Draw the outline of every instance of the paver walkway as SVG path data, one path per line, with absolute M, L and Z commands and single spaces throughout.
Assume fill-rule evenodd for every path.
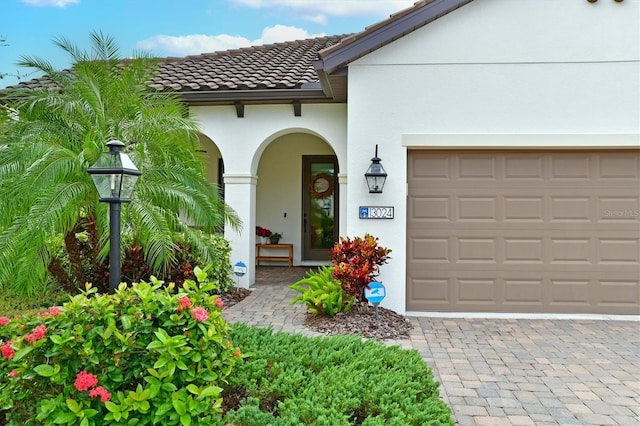
M 440 381 L 442 398 L 452 407 L 457 425 L 622 425 L 627 426 L 640 425 L 640 323 L 633 321 L 575 320 L 475 319 L 424 318 L 408 317 L 414 327 L 408 339 L 386 342 L 418 351 L 433 370 L 435 378 Z M 242 302 L 224 311 L 224 317 L 231 322 L 239 321 L 258 326 L 273 326 L 273 330 L 316 335 L 303 326 L 305 307 L 299 304 L 291 306 L 289 302 L 297 293 L 285 286 L 293 281 L 290 277 L 274 278 L 264 274 L 257 280 L 252 294 Z M 267 280 L 282 281 L 267 284 Z M 292 268 L 293 275 L 301 272 Z

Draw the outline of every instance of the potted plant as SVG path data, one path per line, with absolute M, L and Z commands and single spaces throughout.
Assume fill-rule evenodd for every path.
M 271 244 L 278 244 L 283 235 L 282 233 L 274 232 L 276 233 L 271 233 L 271 235 L 269 237 Z
M 268 243 L 268 238 L 272 235 L 272 231 L 266 228 L 260 227 L 261 226 L 256 226 L 256 235 L 262 238 L 262 239 L 264 243 Z

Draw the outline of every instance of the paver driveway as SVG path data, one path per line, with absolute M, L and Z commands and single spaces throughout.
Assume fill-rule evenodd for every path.
M 639 323 L 631 321 L 573 320 L 460 319 L 411 318 L 417 326 L 412 332 L 411 346 L 419 350 L 442 384 L 443 395 L 453 409 L 457 423 L 463 425 L 640 425 L 640 382 Z
M 414 326 L 409 339 L 387 342 L 418 350 L 441 383 L 441 395 L 452 407 L 458 425 L 640 425 L 640 322 L 604 320 L 559 320 L 410 318 Z M 294 281 L 288 278 L 279 283 L 267 284 L 258 281 L 252 294 L 242 302 L 224 311 L 225 318 L 232 322 L 239 321 L 258 326 L 272 325 L 276 331 L 298 332 L 315 335 L 303 326 L 305 308 L 301 305 L 290 306 L 289 302 L 297 293 L 283 285 Z

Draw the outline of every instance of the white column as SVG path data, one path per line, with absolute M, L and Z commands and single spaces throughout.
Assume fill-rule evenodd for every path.
M 238 286 L 246 288 L 255 283 L 255 242 L 256 208 L 255 210 L 257 176 L 249 174 L 224 174 L 225 194 L 225 201 L 229 206 L 235 210 L 242 222 L 242 230 L 238 232 L 228 227 L 225 230 L 225 237 L 230 243 L 232 248 L 231 259 L 232 266 L 241 261 L 247 266 L 247 272 L 244 276 L 237 278 Z
M 339 195 L 339 236 L 348 236 L 347 227 L 347 216 L 349 207 L 347 203 L 347 173 L 338 173 Z

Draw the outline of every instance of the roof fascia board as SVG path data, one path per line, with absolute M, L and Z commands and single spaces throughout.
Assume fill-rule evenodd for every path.
M 188 103 L 195 102 L 200 104 L 207 102 L 215 103 L 226 102 L 271 101 L 314 100 L 332 100 L 320 89 L 311 89 L 307 90 L 301 89 L 271 89 L 267 90 L 238 90 L 216 91 L 190 91 L 178 92 Z
M 434 0 L 395 20 L 391 18 L 391 22 L 378 28 L 367 34 L 365 29 L 364 36 L 333 52 L 328 53 L 322 60 L 322 65 L 325 72 L 330 74 L 341 67 L 420 27 L 425 25 L 474 0 Z
M 315 60 L 312 62 L 313 64 L 320 81 L 321 86 L 325 95 L 329 98 L 333 99 L 334 97 L 333 89 L 329 81 L 327 74 L 322 67 L 322 60 Z

